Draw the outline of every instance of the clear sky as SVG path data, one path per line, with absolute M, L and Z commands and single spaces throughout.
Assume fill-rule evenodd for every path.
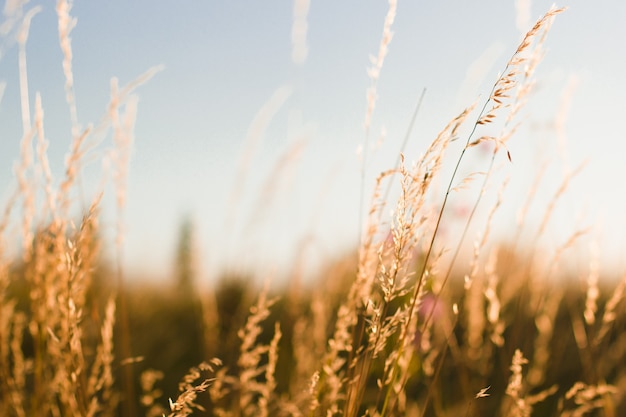
M 361 178 L 357 148 L 363 143 L 369 56 L 377 53 L 389 2 L 380 0 L 312 0 L 304 17 L 307 54 L 302 64 L 292 62 L 293 1 L 75 1 L 71 13 L 78 21 L 72 33 L 74 83 L 80 124 L 97 123 L 106 110 L 112 76 L 125 84 L 157 64 L 165 68 L 137 90 L 139 102 L 128 188 L 125 261 L 130 272 L 163 278 L 171 272 L 179 225 L 186 215 L 194 221 L 201 267 L 205 272 L 236 264 L 262 269 L 287 266 L 304 242 L 311 257 L 333 257 L 356 246 Z M 537 73 L 537 88 L 523 115 L 524 126 L 509 146 L 514 162 L 504 169 L 511 177 L 508 216 L 511 220 L 542 160 L 550 163 L 535 215 L 539 215 L 560 183 L 563 170 L 590 160 L 558 207 L 552 232 L 559 237 L 579 226 L 591 225 L 604 253 L 623 267 L 626 197 L 625 187 L 626 47 L 626 2 L 571 0 L 556 4 L 570 8 L 557 18 L 547 41 L 547 54 Z M 391 44 L 378 81 L 378 100 L 372 117 L 371 140 L 386 137 L 380 148 L 369 154 L 365 189 L 369 195 L 375 174 L 393 164 L 418 97 L 425 87 L 426 93 L 406 155 L 412 161 L 459 110 L 486 94 L 522 37 L 520 26 L 528 27 L 553 4 L 545 1 L 528 2 L 528 19 L 520 12 L 523 2 L 495 0 L 417 1 L 399 0 Z M 64 81 L 54 2 L 29 2 L 24 9 L 41 5 L 42 11 L 33 18 L 26 51 L 31 102 L 36 92 L 41 93 L 53 172 L 60 178 L 70 141 L 69 112 L 64 99 Z M 17 47 L 5 37 L 0 64 L 0 79 L 7 84 L 0 107 L 0 197 L 4 203 L 13 185 L 13 161 L 18 158 L 21 133 Z M 563 133 L 567 143 L 567 159 L 559 155 L 556 122 L 563 94 L 570 94 Z M 89 158 L 86 183 L 100 171 L 100 159 L 111 145 L 109 138 Z M 116 218 L 107 201 L 102 221 L 105 233 L 113 234 Z M 506 219 L 498 229 L 506 237 Z M 477 170 L 487 161 L 472 161 Z

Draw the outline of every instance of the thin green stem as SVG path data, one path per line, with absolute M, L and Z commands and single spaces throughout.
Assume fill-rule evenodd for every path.
M 492 96 L 500 82 L 501 78 L 493 85 L 488 98 L 483 105 L 469 134 L 459 157 L 457 160 L 445 193 L 444 199 L 438 214 L 435 226 L 419 275 L 412 297 L 411 303 L 405 326 L 406 331 L 403 334 L 399 343 L 399 347 L 398 354 L 392 367 L 392 380 L 394 379 L 399 359 L 402 355 L 405 343 L 405 339 L 409 333 L 409 329 L 414 315 L 419 295 L 422 289 L 430 258 L 433 252 L 434 246 L 451 191 L 462 161 L 481 119 L 485 113 L 488 105 L 492 100 Z M 388 388 L 383 407 L 381 412 L 381 416 L 385 416 L 389 403 L 392 389 Z M 511 65 L 512 59 L 508 61 L 502 74 L 505 74 Z

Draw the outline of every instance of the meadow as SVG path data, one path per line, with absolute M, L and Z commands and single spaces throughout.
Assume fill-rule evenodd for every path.
M 532 93 L 548 34 L 564 9 L 552 8 L 527 30 L 487 95 L 455 116 L 419 155 L 398 154 L 398 163 L 379 174 L 373 191 L 362 186 L 363 229 L 358 246 L 329 258 L 314 279 L 302 280 L 303 271 L 296 269 L 282 286 L 263 284 L 266 277 L 224 273 L 211 288 L 198 287 L 192 223 L 181 224 L 176 273 L 167 284 L 130 280 L 124 272 L 124 212 L 127 176 L 137 104 L 136 91 L 160 70 L 156 67 L 124 87 L 113 78 L 110 103 L 100 123 L 83 128 L 78 124 L 73 90 L 70 7 L 60 0 L 57 5 L 67 104 L 72 120 L 71 142 L 64 173 L 51 173 L 41 97 L 29 102 L 25 48 L 30 12 L 22 16 L 16 36 L 21 75 L 23 137 L 15 168 L 15 186 L 0 223 L 0 414 L 6 416 L 340 416 L 626 416 L 626 275 L 601 276 L 598 254 L 592 251 L 575 277 L 561 260 L 585 233 L 575 227 L 554 249 L 530 244 L 520 236 L 529 234 L 536 243 L 547 232 L 556 205 L 565 194 L 577 168 L 567 174 L 537 223 L 527 218 L 528 209 L 544 179 L 540 171 L 527 173 L 536 179 L 506 240 L 494 238 L 493 223 L 507 185 L 506 168 L 513 158 L 506 145 L 515 138 L 521 112 Z M 104 177 L 112 186 L 90 196 L 83 188 L 80 174 L 93 137 L 108 137 Z M 396 2 L 390 0 L 378 56 L 371 66 L 366 131 L 376 102 L 376 85 L 390 40 Z M 103 239 L 99 218 L 106 202 L 119 213 L 113 241 Z M 472 189 L 467 212 L 450 213 L 453 197 Z M 480 169 L 468 172 L 461 167 L 476 152 L 487 155 Z M 104 245 L 113 256 L 103 257 Z

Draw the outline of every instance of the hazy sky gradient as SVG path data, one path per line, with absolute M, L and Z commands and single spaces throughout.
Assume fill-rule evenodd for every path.
M 361 182 L 357 148 L 363 143 L 369 56 L 377 53 L 388 3 L 381 0 L 311 1 L 306 36 L 308 55 L 302 66 L 291 62 L 293 2 L 227 1 L 188 2 L 111 0 L 98 2 L 76 1 L 71 12 L 78 20 L 72 35 L 74 77 L 79 120 L 83 126 L 100 120 L 107 106 L 111 76 L 126 84 L 152 66 L 163 64 L 165 69 L 138 90 L 139 106 L 128 189 L 126 263 L 131 274 L 140 271 L 161 278 L 171 273 L 178 228 L 186 214 L 194 220 L 202 269 L 209 272 L 235 263 L 251 268 L 287 267 L 307 235 L 311 257 L 332 256 L 354 247 L 358 228 L 358 199 Z M 508 203 L 497 229 L 504 236 L 541 161 L 551 163 L 534 214 L 539 217 L 562 178 L 562 171 L 589 158 L 589 163 L 560 204 L 551 229 L 556 241 L 577 226 L 596 225 L 598 231 L 591 233 L 617 264 L 623 266 L 626 196 L 624 185 L 626 136 L 622 121 L 626 115 L 626 3 L 620 0 L 597 2 L 573 0 L 556 4 L 570 9 L 557 18 L 547 41 L 547 54 L 537 73 L 537 89 L 523 114 L 524 126 L 509 146 L 514 161 L 503 169 L 511 176 Z M 380 77 L 370 137 L 373 143 L 386 131 L 384 144 L 368 156 L 366 189 L 369 196 L 375 174 L 393 164 L 421 90 L 428 90 L 406 153 L 408 162 L 415 160 L 440 129 L 463 108 L 486 94 L 521 39 L 513 1 L 399 1 L 394 33 Z M 41 92 L 53 171 L 60 178 L 70 140 L 69 113 L 64 100 L 64 82 L 53 2 L 30 2 L 26 8 L 41 4 L 43 11 L 33 18 L 27 49 L 30 95 Z M 21 128 L 16 47 L 6 42 L 0 65 L 0 77 L 7 85 L 0 107 L 0 185 L 4 202 L 13 184 L 13 161 L 18 158 Z M 568 161 L 560 160 L 555 127 L 562 94 L 572 87 L 565 129 Z M 255 137 L 250 124 L 277 91 L 285 97 L 274 98 L 275 112 L 262 136 Z M 89 159 L 85 183 L 94 184 L 108 139 Z M 238 168 L 246 151 L 251 159 L 237 195 L 232 196 Z M 533 1 L 528 29 L 553 3 Z M 116 223 L 109 201 L 102 220 L 105 232 L 112 236 Z M 488 160 L 470 159 L 467 169 L 485 169 Z

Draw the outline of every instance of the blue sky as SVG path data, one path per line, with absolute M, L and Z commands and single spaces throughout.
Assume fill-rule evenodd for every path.
M 171 272 L 178 228 L 185 215 L 194 219 L 201 269 L 207 273 L 235 264 L 262 271 L 287 267 L 305 240 L 310 258 L 334 257 L 355 246 L 359 215 L 360 166 L 356 150 L 363 143 L 369 56 L 377 53 L 388 3 L 381 0 L 312 1 L 306 19 L 308 56 L 301 66 L 291 62 L 293 2 L 223 1 L 219 2 L 113 1 L 98 2 L 76 1 L 71 12 L 78 22 L 72 33 L 73 65 L 79 122 L 83 125 L 100 120 L 108 102 L 111 76 L 125 84 L 156 64 L 165 69 L 137 90 L 139 101 L 128 189 L 125 260 L 129 272 L 164 278 Z M 579 225 L 593 225 L 603 252 L 619 265 L 624 249 L 626 194 L 623 189 L 626 134 L 621 120 L 626 116 L 626 25 L 626 4 L 618 0 L 595 2 L 573 0 L 557 4 L 570 8 L 556 19 L 547 43 L 547 54 L 537 73 L 537 88 L 523 115 L 524 126 L 509 145 L 514 162 L 505 168 L 511 179 L 509 203 L 497 228 L 503 237 L 541 161 L 550 162 L 545 185 L 540 191 L 535 216 L 540 216 L 559 183 L 563 169 L 590 160 L 558 206 L 551 232 L 555 242 Z M 485 95 L 522 37 L 513 0 L 423 2 L 400 0 L 393 28 L 394 33 L 378 84 L 378 101 L 372 118 L 371 141 L 386 131 L 384 144 L 369 155 L 365 188 L 369 194 L 376 173 L 393 165 L 418 96 L 425 87 L 426 95 L 406 154 L 413 161 L 443 126 L 465 106 Z M 53 172 L 60 178 L 70 141 L 69 114 L 63 92 L 64 81 L 53 2 L 29 2 L 25 8 L 41 5 L 43 10 L 33 18 L 27 48 L 30 95 L 41 92 Z M 0 191 L 4 203 L 13 184 L 13 161 L 18 158 L 21 130 L 16 47 L 6 39 L 0 74 L 7 87 L 0 106 Z M 559 156 L 554 123 L 567 85 L 573 86 L 565 131 L 568 159 L 564 162 Z M 278 90 L 286 95 L 259 139 L 249 136 L 257 114 Z M 108 139 L 94 153 L 84 175 L 87 189 L 97 182 Z M 103 214 L 103 231 L 111 236 L 116 228 L 110 195 Z M 533 1 L 528 26 L 549 8 L 552 2 Z M 242 183 L 236 177 L 244 152 L 250 152 L 251 159 Z M 287 163 L 278 162 L 290 149 L 295 156 Z M 236 183 L 243 184 L 235 198 L 232 193 Z M 469 165 L 480 168 L 479 158 Z

